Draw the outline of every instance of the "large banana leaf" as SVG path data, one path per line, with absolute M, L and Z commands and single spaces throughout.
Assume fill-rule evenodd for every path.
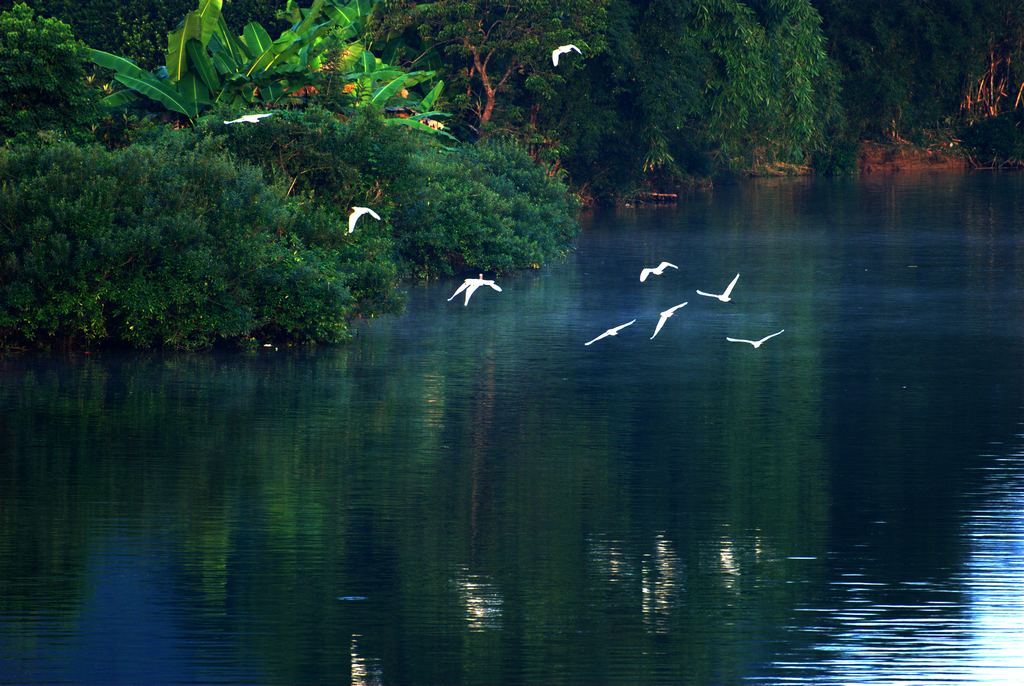
M 189 59 L 195 73 L 196 72 L 210 91 L 216 91 L 220 89 L 221 83 L 217 70 L 207 51 L 196 41 L 190 41 L 186 47 Z
M 419 106 L 423 110 L 430 110 L 433 106 L 443 89 L 444 81 L 440 80 L 435 85 L 421 101 Z
M 201 23 L 201 29 L 200 42 L 205 46 L 209 41 L 216 30 L 219 23 L 222 17 L 222 0 L 200 0 L 198 9 L 195 12 L 199 15 Z
M 191 102 L 166 81 L 161 81 L 149 74 L 137 76 L 121 72 L 115 74 L 115 80 L 145 96 L 162 104 L 165 108 L 182 114 L 193 119 L 197 114 L 195 102 Z
M 188 65 L 185 45 L 192 40 L 200 40 L 202 32 L 202 20 L 195 11 L 186 16 L 182 26 L 178 29 L 168 34 L 168 45 L 166 53 L 166 65 L 170 78 L 175 82 L 180 80 L 188 70 Z
M 235 69 L 248 60 L 244 47 L 241 42 L 229 29 L 222 15 L 218 20 L 214 33 L 209 44 L 211 51 L 215 57 L 219 56 L 224 63 L 229 64 Z
M 90 48 L 88 52 L 91 61 L 101 67 L 113 70 L 113 71 L 134 76 L 147 75 L 149 74 L 129 59 L 103 51 Z
M 362 53 L 360 59 L 362 67 L 362 71 L 367 74 L 374 72 L 379 68 L 379 61 L 371 51 L 366 48 Z
M 410 74 L 402 74 L 374 91 L 369 100 L 370 104 L 376 105 L 381 107 L 404 87 L 409 78 Z
M 178 90 L 196 114 L 198 114 L 199 105 L 208 105 L 212 104 L 209 92 L 202 80 L 195 74 L 189 71 L 178 85 Z
M 315 0 L 309 9 L 305 11 L 305 16 L 301 23 L 293 27 L 293 31 L 298 34 L 303 34 L 311 28 L 317 18 L 321 13 L 325 0 Z
M 255 59 L 268 50 L 273 42 L 265 29 L 257 22 L 250 22 L 244 27 L 243 34 L 243 42 L 250 59 Z
M 194 110 L 168 81 L 159 79 L 139 67 L 131 60 L 96 49 L 89 49 L 89 58 L 100 67 L 115 70 L 115 80 L 137 93 L 160 103 L 168 109 L 192 118 Z M 128 103 L 132 99 L 121 91 L 105 98 L 103 102 L 110 107 L 118 107 Z
M 353 42 L 346 46 L 340 54 L 336 63 L 335 68 L 339 73 L 346 73 L 353 69 L 361 60 L 362 55 L 365 49 L 361 43 L 357 42 Z

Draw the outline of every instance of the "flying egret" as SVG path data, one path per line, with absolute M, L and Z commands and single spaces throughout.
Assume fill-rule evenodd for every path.
M 698 290 L 696 291 L 699 295 L 716 298 L 722 302 L 728 302 L 731 300 L 730 295 L 738 280 L 740 274 L 737 274 L 722 294 L 716 294 L 708 293 Z
M 755 349 L 759 348 L 764 342 L 784 332 L 784 329 L 756 341 L 743 339 L 738 339 L 729 337 L 725 337 L 727 341 L 745 343 L 751 344 Z
M 597 337 L 584 344 L 587 346 L 603 338 L 610 336 L 616 336 L 620 330 L 625 328 L 635 323 L 636 319 L 629 322 L 609 329 Z
M 670 318 L 675 312 L 675 311 L 687 305 L 689 302 L 684 302 L 668 309 L 660 313 L 660 318 L 656 326 L 654 333 L 651 337 L 652 340 L 659 332 L 669 317 Z
M 569 53 L 574 51 L 582 55 L 581 50 L 576 45 L 570 44 L 560 46 L 552 51 L 551 55 L 553 64 L 556 68 L 558 65 L 560 55 Z
M 249 123 L 257 123 L 260 119 L 271 116 L 275 113 L 264 113 L 244 115 L 237 119 L 229 121 L 224 121 L 224 124 Z
M 668 262 L 662 261 L 656 268 L 645 268 L 641 271 L 640 280 L 643 283 L 651 273 L 659 276 L 663 274 L 664 269 L 668 267 L 678 269 L 677 266 Z
M 358 221 L 363 215 L 368 214 L 378 221 L 381 219 L 379 215 L 370 208 L 354 206 L 351 210 L 348 221 L 349 227 L 348 234 L 353 232 Z
M 447 301 L 454 299 L 459 293 L 465 291 L 465 300 L 464 305 L 468 305 L 469 300 L 478 287 L 484 286 L 488 286 L 499 293 L 503 290 L 492 280 L 485 280 L 482 273 L 478 278 L 466 278 L 463 283 Z

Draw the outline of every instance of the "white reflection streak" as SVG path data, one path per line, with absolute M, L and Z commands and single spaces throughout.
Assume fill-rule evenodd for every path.
M 619 542 L 615 541 L 606 542 L 598 539 L 590 538 L 588 542 L 588 557 L 599 571 L 601 575 L 611 582 L 618 582 L 633 576 L 634 572 L 630 568 L 629 561 L 619 546 Z
M 655 537 L 654 553 L 646 555 L 641 567 L 642 613 L 644 623 L 656 633 L 663 634 L 669 632 L 668 619 L 676 601 L 677 590 L 680 584 L 679 559 L 670 541 L 661 534 Z
M 1008 475 L 984 490 L 993 496 L 985 499 L 985 506 L 973 514 L 968 535 L 974 547 L 967 565 L 966 584 L 971 603 L 969 608 L 974 638 L 971 648 L 972 676 L 987 683 L 1024 683 L 1024 558 L 1024 472 L 1021 468 L 1024 453 L 1019 453 L 1000 461 L 1007 462 Z
M 815 666 L 805 661 L 776 660 L 774 667 L 789 674 L 784 683 L 886 683 L 944 685 L 971 683 L 1024 685 L 1024 500 L 1024 452 L 998 460 L 1004 463 L 970 500 L 984 504 L 966 514 L 963 537 L 970 550 L 961 571 L 940 582 L 909 580 L 899 582 L 900 604 L 879 602 L 890 590 L 887 584 L 868 581 L 865 574 L 845 575 L 851 579 L 831 582 L 832 587 L 846 590 L 849 598 L 837 608 L 797 608 L 837 620 L 841 629 L 814 647 L 817 653 L 834 655 Z M 827 676 L 807 671 L 825 668 Z M 819 632 L 821 627 L 810 626 L 805 630 Z
M 466 621 L 471 631 L 483 631 L 489 629 L 501 629 L 503 605 L 503 597 L 500 591 L 493 583 L 483 580 L 481 576 L 470 574 L 467 569 L 462 571 L 454 582 L 464 608 Z
M 734 542 L 730 539 L 724 537 L 720 540 L 719 549 L 719 564 L 721 569 L 726 576 L 724 583 L 727 588 L 731 589 L 735 587 L 736 579 L 739 575 L 740 571 L 736 558 L 736 547 Z
M 351 686 L 368 686 L 368 672 L 365 660 L 358 654 L 357 645 L 357 638 L 358 634 L 353 634 L 351 638 L 350 649 L 350 660 Z

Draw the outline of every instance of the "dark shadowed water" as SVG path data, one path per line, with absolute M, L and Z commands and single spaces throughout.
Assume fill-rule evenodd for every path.
M 310 351 L 261 349 L 256 354 L 7 356 L 0 363 L 0 682 L 35 684 L 901 684 L 1024 683 L 1024 176 L 979 175 L 781 183 L 723 189 L 674 209 L 626 210 L 589 219 L 575 255 L 544 270 L 501 278 L 502 294 L 481 288 L 468 305 L 446 301 L 456 281 L 411 288 L 407 315 L 362 325 L 350 346 Z M 696 296 L 695 289 L 718 291 L 741 272 L 730 304 Z M 639 271 L 663 260 L 680 266 L 640 284 Z M 689 301 L 650 341 L 660 310 Z M 634 317 L 636 324 L 587 348 L 583 342 Z M 724 337 L 757 338 L 785 328 L 758 350 Z

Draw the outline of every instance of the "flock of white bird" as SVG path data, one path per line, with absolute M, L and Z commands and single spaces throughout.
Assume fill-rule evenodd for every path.
M 449 302 L 464 292 L 464 306 L 468 306 L 471 297 L 481 286 L 487 286 L 500 293 L 502 289 L 492 280 L 484 279 L 482 273 L 476 278 L 467 278 L 448 300 Z M 382 218 L 370 207 L 353 206 L 348 217 L 348 234 L 353 233 L 360 218 L 367 214 L 379 222 Z M 737 274 L 721 294 L 708 293 L 697 289 L 697 295 L 714 298 L 724 303 L 731 302 L 731 294 L 741 275 Z M 660 316 L 651 339 L 658 335 L 668 319 L 689 302 L 683 302 L 661 312 Z M 662 276 L 666 268 L 679 269 L 676 265 L 663 261 L 657 267 L 641 269 L 640 281 L 645 282 L 651 275 Z M 582 56 L 582 52 L 576 45 L 569 44 L 558 47 L 551 52 L 552 66 L 558 66 L 560 56 L 574 52 Z M 636 319 L 611 328 L 584 344 L 588 346 L 602 339 L 615 336 L 622 330 L 634 324 Z M 223 123 L 230 125 L 242 123 L 257 123 L 262 119 L 273 115 L 273 113 L 260 113 L 246 115 Z M 757 340 L 752 340 L 726 337 L 726 341 L 750 344 L 756 349 L 768 340 L 783 333 L 784 329 Z
M 483 274 L 479 274 L 478 278 L 467 278 L 452 295 L 448 301 L 455 299 L 460 293 L 464 293 L 464 306 L 468 306 L 470 299 L 476 290 L 482 286 L 488 286 L 495 291 L 499 292 L 503 290 L 492 280 L 483 279 Z M 713 298 L 724 303 L 732 302 L 731 294 L 739 279 L 740 275 L 738 272 L 722 293 L 712 293 L 696 290 L 697 295 Z M 650 339 L 656 337 L 667 321 L 679 310 L 688 305 L 688 301 L 676 305 L 661 312 L 653 334 Z M 634 319 L 628 322 L 610 328 L 583 345 L 588 346 L 604 338 L 616 336 L 622 330 L 634 324 L 638 320 Z M 661 276 L 667 268 L 679 269 L 676 265 L 663 261 L 657 267 L 641 269 L 640 281 L 645 282 L 651 274 Z M 757 349 L 768 340 L 783 333 L 785 329 L 776 332 L 757 340 L 726 337 L 728 342 L 747 343 Z

